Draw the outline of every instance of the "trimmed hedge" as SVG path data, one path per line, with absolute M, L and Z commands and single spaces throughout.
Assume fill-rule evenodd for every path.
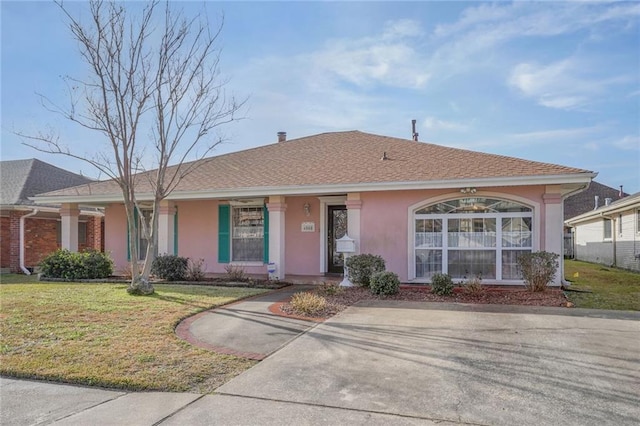
M 182 281 L 186 280 L 188 271 L 188 258 L 182 257 L 175 255 L 159 255 L 153 261 L 151 269 L 151 273 L 157 277 L 169 281 Z
M 82 252 L 74 252 L 64 249 L 59 249 L 45 257 L 40 263 L 41 274 L 47 278 L 55 278 L 68 280 L 89 279 L 97 279 L 109 277 L 113 274 L 113 262 L 108 254 L 92 250 L 86 250 Z
M 370 288 L 372 293 L 376 295 L 390 295 L 397 294 L 400 286 L 400 282 L 397 274 L 389 271 L 383 271 L 375 274 L 371 277 L 370 284 Z
M 371 278 L 376 273 L 385 271 L 385 261 L 381 256 L 370 254 L 359 254 L 347 258 L 346 263 L 348 270 L 349 278 L 355 283 L 365 287 L 369 287 Z

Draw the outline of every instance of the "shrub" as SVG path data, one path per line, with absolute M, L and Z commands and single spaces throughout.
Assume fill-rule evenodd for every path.
M 230 281 L 240 282 L 249 281 L 242 266 L 234 265 L 229 264 L 225 266 L 226 278 Z
M 300 292 L 293 295 L 290 302 L 291 307 L 296 313 L 304 315 L 314 315 L 319 314 L 327 307 L 327 302 L 325 298 L 317 294 L 309 292 Z
M 359 254 L 347 258 L 346 263 L 350 280 L 359 285 L 365 287 L 369 287 L 370 282 L 372 275 L 378 272 L 383 272 L 385 269 L 385 262 L 383 258 L 379 256 L 371 254 Z
M 168 254 L 166 255 L 160 255 L 155 258 L 152 264 L 151 273 L 157 277 L 169 281 L 182 281 L 186 279 L 187 274 L 188 258 Z
M 370 284 L 370 288 L 372 293 L 376 295 L 392 295 L 398 293 L 400 284 L 400 282 L 397 274 L 389 271 L 385 271 L 376 273 L 371 277 Z
M 319 293 L 329 296 L 332 296 L 341 293 L 344 289 L 337 283 L 329 282 L 325 282 L 320 285 L 319 290 L 318 288 Z
M 476 276 L 463 283 L 463 288 L 465 292 L 469 294 L 474 296 L 478 296 L 483 293 L 484 293 L 485 289 L 482 284 L 480 276 Z
M 553 279 L 556 274 L 559 264 L 559 254 L 543 251 L 530 253 L 522 253 L 517 258 L 517 264 L 528 290 L 534 292 L 545 291 L 548 285 Z
M 454 286 L 451 277 L 447 274 L 437 273 L 432 276 L 431 281 L 432 293 L 443 296 L 449 295 L 453 293 Z
M 204 259 L 192 260 L 194 259 L 189 259 L 187 269 L 187 279 L 190 281 L 200 281 L 204 280 L 205 276 L 205 271 L 204 273 L 205 268 Z
M 97 279 L 109 277 L 113 272 L 113 263 L 108 254 L 103 253 L 92 250 L 88 250 L 81 252 L 74 252 L 64 249 L 59 249 L 44 258 L 39 265 L 42 275 L 49 278 L 58 278 L 70 280 L 85 279 Z

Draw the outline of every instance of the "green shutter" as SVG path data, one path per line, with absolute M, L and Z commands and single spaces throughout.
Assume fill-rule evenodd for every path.
M 264 248 L 263 253 L 264 251 L 263 262 L 267 265 L 269 262 L 269 213 L 266 205 L 264 205 L 263 210 L 263 240 Z
M 230 216 L 230 205 L 218 205 L 219 212 L 218 217 L 218 263 L 230 263 L 230 227 L 231 223 Z
M 178 212 L 177 207 L 174 214 L 174 233 L 173 231 L 174 245 L 173 249 L 174 251 L 174 255 L 178 255 Z
M 126 227 L 127 233 L 127 260 L 130 261 L 131 259 L 130 235 L 129 228 L 129 223 L 127 218 L 127 229 Z M 134 218 L 136 233 L 137 235 L 138 221 L 138 212 L 134 205 Z

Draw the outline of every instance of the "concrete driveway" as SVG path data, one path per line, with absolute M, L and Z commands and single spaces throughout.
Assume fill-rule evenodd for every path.
M 281 402 L 399 415 L 406 420 L 444 420 L 477 424 L 520 425 L 637 425 L 640 421 L 640 313 L 596 311 L 559 308 L 540 308 L 434 304 L 387 301 L 378 301 L 354 306 L 330 320 L 310 330 L 256 366 L 219 388 L 218 394 Z

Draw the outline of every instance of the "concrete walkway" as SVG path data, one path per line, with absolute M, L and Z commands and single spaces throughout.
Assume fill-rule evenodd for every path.
M 176 334 L 181 338 L 195 345 L 222 353 L 230 354 L 257 360 L 261 360 L 286 344 L 297 336 L 317 324 L 313 322 L 275 315 L 268 310 L 274 303 L 285 301 L 295 293 L 308 290 L 313 286 L 294 285 L 279 290 L 201 313 L 186 319 L 176 328 Z
M 154 392 L 134 393 L 4 378 L 0 378 L 0 425 L 146 425 L 336 425 L 436 425 L 470 424 L 573 425 L 637 425 L 640 421 L 640 312 L 618 312 L 575 309 L 380 301 L 361 302 L 322 324 L 276 317 L 269 313 L 268 307 L 302 288 L 295 287 L 247 300 L 201 315 L 182 328 L 213 346 L 223 344 L 230 350 L 271 356 L 217 389 L 214 395 Z M 235 326 L 235 332 L 255 345 L 234 337 L 232 345 L 221 340 L 229 330 L 217 330 Z M 262 339 L 259 329 L 270 337 Z

